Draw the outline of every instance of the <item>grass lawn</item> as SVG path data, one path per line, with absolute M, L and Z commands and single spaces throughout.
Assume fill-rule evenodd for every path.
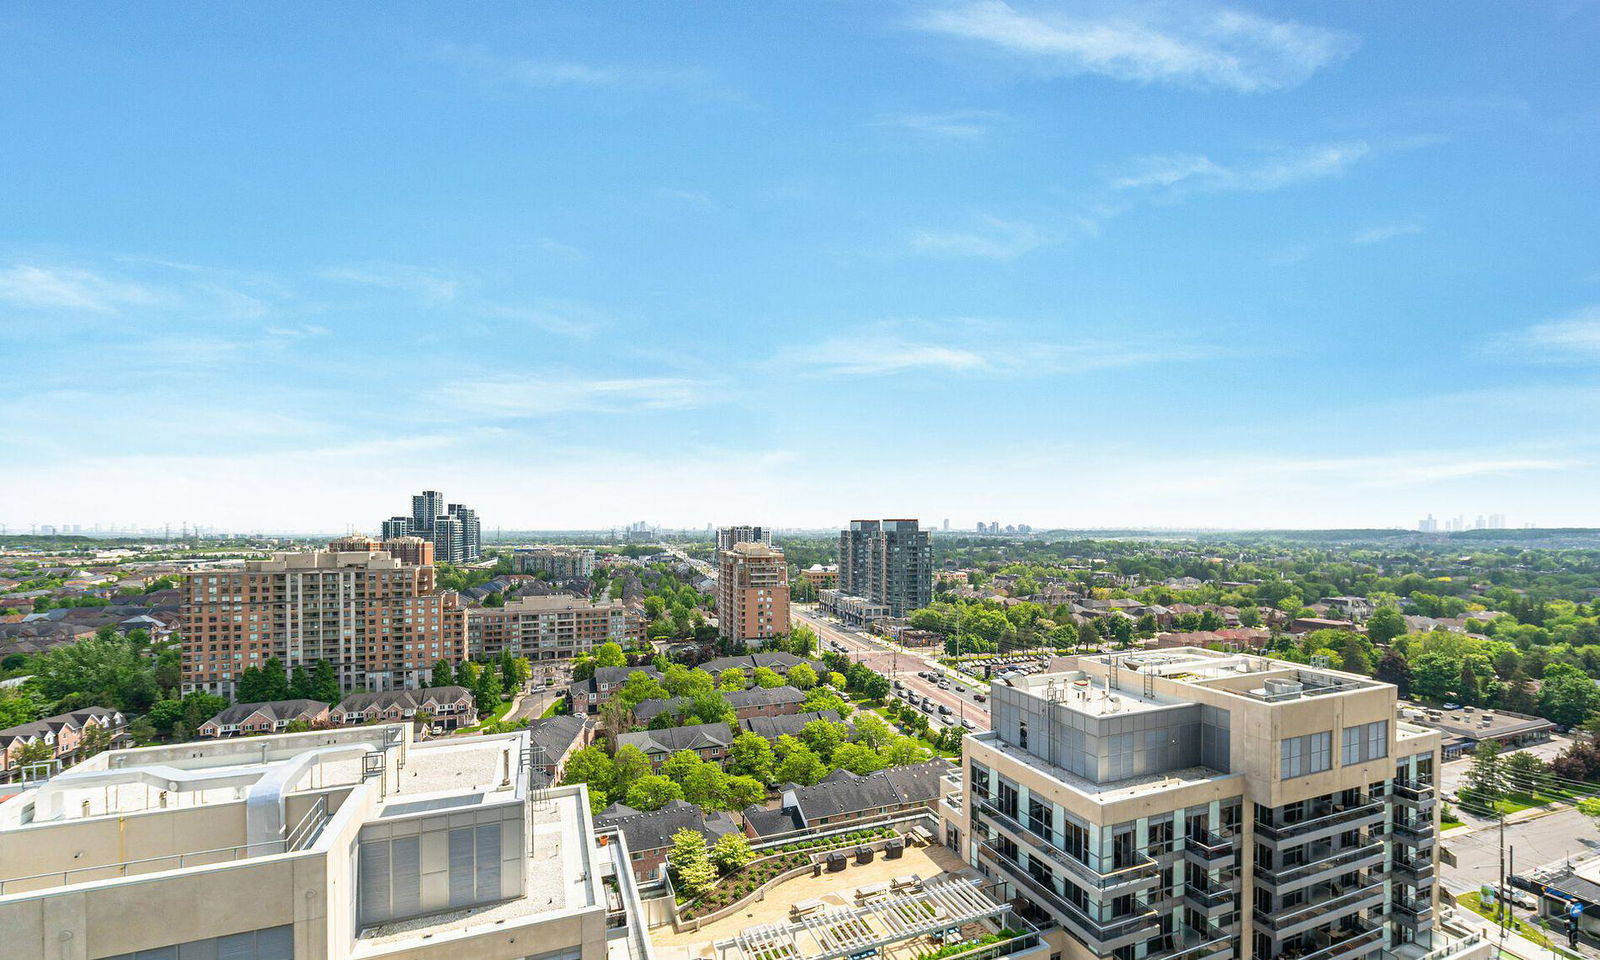
M 1547 931 L 1537 926 L 1520 916 L 1516 916 L 1513 908 L 1511 926 L 1514 932 L 1540 947 L 1550 949 L 1555 953 L 1573 960 L 1580 960 L 1579 955 L 1552 943 Z M 1498 921 L 1494 906 L 1481 905 L 1479 892 L 1472 892 L 1456 897 L 1457 904 L 1488 919 Z
M 563 696 L 558 698 L 554 701 L 541 713 L 541 718 L 550 718 L 558 715 L 565 706 L 567 697 Z
M 1441 818 L 1441 831 L 1464 825 L 1462 821 L 1451 818 Z
M 503 719 L 512 709 L 512 701 L 503 701 L 500 705 L 496 707 L 492 714 L 486 717 L 480 715 L 480 722 L 461 731 L 463 733 L 472 733 L 480 731 L 486 724 L 497 722 Z

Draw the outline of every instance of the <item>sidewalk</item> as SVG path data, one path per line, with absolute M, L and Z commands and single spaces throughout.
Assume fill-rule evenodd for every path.
M 1481 932 L 1489 942 L 1499 945 L 1502 957 L 1507 955 L 1525 960 L 1549 960 L 1562 957 L 1579 956 L 1593 960 L 1600 957 L 1600 951 L 1581 942 L 1576 949 L 1568 946 L 1564 934 L 1553 934 L 1550 939 L 1557 949 L 1554 953 L 1550 948 L 1540 946 L 1507 928 L 1503 934 L 1498 924 L 1470 910 L 1456 907 L 1452 909 L 1454 923 Z

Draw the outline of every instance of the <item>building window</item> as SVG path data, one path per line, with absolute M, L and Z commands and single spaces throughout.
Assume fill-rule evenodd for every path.
M 106 958 L 106 960 L 188 960 L 192 958 L 214 958 L 230 960 L 293 960 L 293 925 L 285 925 L 276 927 L 145 950 Z
M 1290 779 L 1325 771 L 1331 768 L 1331 731 L 1280 740 L 1280 779 Z
M 1346 766 L 1373 760 L 1382 759 L 1387 756 L 1388 720 L 1381 720 L 1365 724 L 1344 728 L 1342 732 L 1342 763 Z

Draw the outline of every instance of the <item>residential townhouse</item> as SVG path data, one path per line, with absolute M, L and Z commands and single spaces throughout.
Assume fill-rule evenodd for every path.
M 742 811 L 748 832 L 759 838 L 769 838 L 817 827 L 845 823 L 870 817 L 931 807 L 949 788 L 948 777 L 954 770 L 946 760 L 936 760 L 914 765 L 888 768 L 863 776 L 839 768 L 813 786 L 788 784 L 781 787 L 781 799 L 777 807 L 751 806 Z
M 596 725 L 586 717 L 569 715 L 532 720 L 527 726 L 533 750 L 529 760 L 537 782 L 546 785 L 560 782 L 567 761 L 573 753 L 587 746 L 593 741 Z
M 687 750 L 706 761 L 720 764 L 727 758 L 735 736 L 734 728 L 726 723 L 710 723 L 620 734 L 617 739 L 617 747 L 633 746 L 643 751 L 650 761 L 655 772 L 673 754 Z
M 681 829 L 689 829 L 701 834 L 710 845 L 725 834 L 743 832 L 726 811 L 707 812 L 697 805 L 675 799 L 656 811 L 645 812 L 619 803 L 613 804 L 600 812 L 595 818 L 596 827 L 617 830 L 626 838 L 633 874 L 639 881 L 646 881 L 657 877 L 665 868 L 667 855 L 673 845 L 675 836 Z
M 253 735 L 284 732 L 292 723 L 301 722 L 311 725 L 330 724 L 330 705 L 324 702 L 308 699 L 287 699 L 289 700 L 234 704 L 219 712 L 200 726 L 197 733 L 201 738 Z
M 0 779 L 9 780 L 25 774 L 21 769 L 21 754 L 30 744 L 45 743 L 51 747 L 51 760 L 67 766 L 74 762 L 83 737 L 90 728 L 99 728 L 109 731 L 114 738 L 126 728 L 127 720 L 118 709 L 101 707 L 89 707 L 0 730 Z
M 447 731 L 476 724 L 478 716 L 473 692 L 464 686 L 452 685 L 411 690 L 387 691 L 350 694 L 329 712 L 334 723 L 342 725 L 412 721 L 418 711 L 425 711 L 431 718 L 428 725 Z
M 589 678 L 573 682 L 569 687 L 570 710 L 576 714 L 594 714 L 620 690 L 632 673 L 642 672 L 659 681 L 662 674 L 652 666 L 625 666 L 621 667 L 598 667 Z

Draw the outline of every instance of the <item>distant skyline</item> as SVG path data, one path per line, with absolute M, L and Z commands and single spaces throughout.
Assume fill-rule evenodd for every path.
M 445 489 L 476 507 L 487 529 L 607 529 L 641 517 L 673 527 L 748 521 L 826 530 L 856 517 L 904 516 L 1078 528 L 1415 528 L 1420 518 L 1507 514 L 1509 526 L 1600 526 L 1600 60 L 1600 6 L 952 2 L 941 3 L 339 7 L 309 3 L 74 8 L 27 1 L 0 10 L 0 118 L 15 149 L 0 152 L 0 341 L 11 375 L 0 381 L 0 518 L 13 533 L 32 524 L 173 521 L 236 529 L 366 530 L 415 489 Z

